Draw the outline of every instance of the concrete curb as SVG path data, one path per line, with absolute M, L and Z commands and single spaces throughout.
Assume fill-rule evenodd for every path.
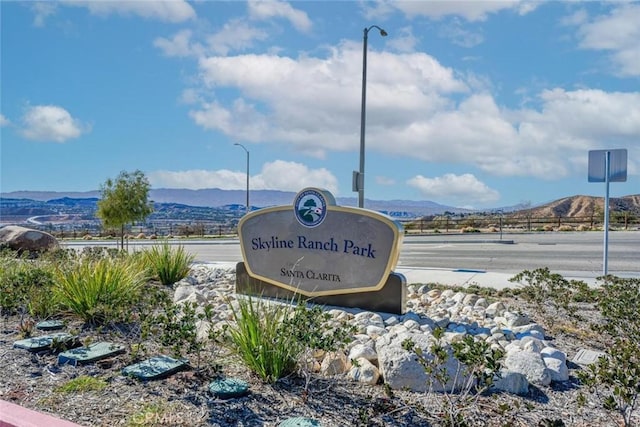
M 49 415 L 29 409 L 23 407 L 6 401 L 0 400 L 0 427 L 41 427 L 45 426 L 50 427 L 81 427 L 80 425 Z

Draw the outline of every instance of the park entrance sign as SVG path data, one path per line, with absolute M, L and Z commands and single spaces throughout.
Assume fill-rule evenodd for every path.
M 316 188 L 305 188 L 297 194 L 291 206 L 278 206 L 255 211 L 243 217 L 239 224 L 239 234 L 244 263 L 239 263 L 237 271 L 237 287 L 240 292 L 288 298 L 295 294 L 325 303 L 394 312 L 403 312 L 406 295 L 404 276 L 392 272 L 398 260 L 403 233 L 402 226 L 385 215 L 365 209 L 337 206 L 333 195 L 328 191 Z

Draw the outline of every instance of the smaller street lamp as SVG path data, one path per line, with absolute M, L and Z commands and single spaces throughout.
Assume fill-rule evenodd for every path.
M 249 198 L 249 178 L 250 174 L 249 163 L 249 156 L 250 158 L 249 151 L 245 146 L 239 143 L 234 143 L 234 145 L 241 147 L 246 153 L 246 210 L 245 214 L 248 214 L 250 209 Z

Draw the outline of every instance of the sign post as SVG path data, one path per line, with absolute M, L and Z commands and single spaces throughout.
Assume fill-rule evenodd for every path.
M 627 149 L 614 149 L 612 150 L 589 150 L 588 182 L 605 182 L 604 218 L 603 273 L 605 277 L 608 273 L 608 241 L 609 219 L 609 182 L 625 182 L 627 178 Z

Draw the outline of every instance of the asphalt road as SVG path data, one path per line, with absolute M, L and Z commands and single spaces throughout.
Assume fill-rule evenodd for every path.
M 438 268 L 479 270 L 513 274 L 546 266 L 553 272 L 568 276 L 599 276 L 603 271 L 604 234 L 600 232 L 554 232 L 550 233 L 486 234 L 444 234 L 404 237 L 398 267 Z M 634 277 L 640 277 L 640 231 L 609 232 L 608 259 L 608 273 L 616 275 Z M 176 239 L 169 242 L 183 245 L 188 252 L 195 255 L 196 261 L 207 262 L 237 262 L 243 260 L 238 239 L 220 239 L 188 240 Z M 76 247 L 102 245 L 115 246 L 115 241 L 77 241 L 63 243 L 69 247 Z M 128 243 L 129 250 L 141 249 L 158 241 L 132 241 Z
M 568 276 L 589 274 L 595 276 L 603 273 L 604 236 L 602 232 L 559 232 L 549 233 L 504 234 L 501 241 L 498 235 L 459 235 L 412 237 L 405 240 L 400 257 L 399 265 L 445 268 L 477 269 L 496 272 L 516 273 L 541 267 L 547 267 L 552 271 Z M 640 231 L 631 232 L 610 232 L 608 247 L 608 273 L 626 276 L 640 276 Z

